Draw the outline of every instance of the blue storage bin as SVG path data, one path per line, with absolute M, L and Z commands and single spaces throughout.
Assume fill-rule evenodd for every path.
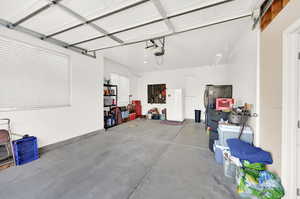
M 129 118 L 129 111 L 122 111 L 121 114 L 123 119 L 125 119 Z
M 214 148 L 215 155 L 215 159 L 218 164 L 224 164 L 224 156 L 223 154 L 224 150 L 229 150 L 229 148 L 228 147 L 224 147 L 220 145 L 220 141 L 215 141 Z
M 152 114 L 152 120 L 160 120 L 160 114 Z
M 37 141 L 37 138 L 35 137 L 24 137 L 24 138 L 17 140 L 13 141 L 13 145 L 15 158 L 16 165 L 22 165 L 38 159 L 39 157 Z
M 220 147 L 216 146 L 215 151 L 215 159 L 218 164 L 223 164 L 224 161 L 223 156 L 223 151 Z

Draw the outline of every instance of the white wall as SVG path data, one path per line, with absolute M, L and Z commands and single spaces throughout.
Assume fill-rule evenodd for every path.
M 104 60 L 104 78 L 108 79 L 110 78 L 110 74 L 112 74 L 112 73 L 127 77 L 127 79 L 128 77 L 130 82 L 129 85 L 130 85 L 129 88 L 130 94 L 134 96 L 130 99 L 133 100 L 138 98 L 138 94 L 137 92 L 138 88 L 137 87 L 138 79 L 139 75 L 133 72 L 126 66 L 118 63 L 110 59 L 105 57 Z
M 129 78 L 124 76 L 113 73 L 111 73 L 110 76 L 110 84 L 115 85 L 117 85 L 117 105 L 120 106 L 126 106 L 129 104 L 130 86 L 130 82 Z M 111 97 L 114 99 L 115 99 L 115 97 Z M 110 96 L 109 98 L 111 98 Z
M 257 31 L 251 31 L 242 36 L 237 42 L 234 48 L 228 61 L 229 65 L 228 66 L 228 71 L 230 76 L 228 81 L 234 86 L 233 93 L 233 97 L 237 100 L 238 104 L 242 105 L 246 102 L 252 104 L 256 104 L 256 97 L 257 81 L 256 83 L 257 77 L 256 78 L 257 70 L 257 64 L 258 50 L 257 43 L 258 35 Z
M 254 105 L 254 112 L 256 112 L 257 96 L 257 73 L 258 41 L 257 43 L 258 33 L 251 31 L 251 27 L 249 25 L 249 29 L 245 31 L 230 50 L 230 57 L 223 56 L 226 58 L 228 65 L 206 66 L 191 68 L 142 73 L 142 78 L 139 78 L 138 89 L 140 98 L 142 99 L 143 111 L 144 115 L 150 109 L 154 107 L 165 108 L 165 105 L 151 104 L 147 104 L 147 84 L 155 84 L 166 83 L 168 88 L 183 88 L 185 92 L 185 118 L 190 119 L 194 119 L 194 110 L 197 109 L 205 110 L 203 100 L 203 96 L 206 84 L 226 84 L 233 85 L 233 96 L 238 102 L 242 104 L 246 102 Z M 255 122 L 251 123 L 254 130 L 256 126 Z M 203 113 L 201 117 L 205 117 Z
M 54 108 L 35 110 L 8 112 L 0 112 L 0 118 L 10 118 L 12 121 L 13 132 L 21 134 L 29 134 L 37 137 L 39 146 L 44 146 L 101 129 L 103 128 L 103 97 L 102 93 L 103 87 L 103 59 L 101 55 L 98 55 L 98 59 L 93 59 L 59 47 L 54 46 L 23 34 L 8 29 L 0 28 L 0 35 L 5 35 L 15 39 L 19 40 L 51 50 L 58 51 L 70 55 L 72 67 L 72 91 L 71 106 L 63 108 Z
M 184 90 L 185 118 L 190 119 L 194 119 L 194 110 L 197 109 L 205 110 L 204 107 L 203 96 L 206 84 L 227 84 L 227 71 L 226 66 L 205 66 L 201 67 L 163 71 L 143 73 L 141 78 L 139 78 L 138 87 L 139 96 L 142 101 L 143 114 L 146 114 L 149 109 L 156 107 L 160 109 L 165 108 L 165 105 L 157 104 L 147 104 L 147 84 L 158 84 L 165 83 L 167 86 L 167 88 L 181 88 Z M 204 115 L 202 113 L 202 118 Z
M 259 44 L 258 46 L 259 31 L 249 31 L 247 30 L 237 41 L 228 59 L 228 72 L 229 76 L 228 83 L 233 85 L 233 97 L 236 101 L 238 105 L 243 105 L 246 103 L 253 105 L 252 113 L 259 113 L 257 98 L 258 78 L 257 74 L 258 70 L 258 52 Z M 249 119 L 249 124 L 253 128 L 254 132 L 258 131 L 256 123 L 258 118 L 253 117 Z M 256 133 L 255 139 L 255 143 L 259 145 L 259 137 Z M 252 28 L 249 25 L 249 30 Z
M 282 113 L 283 115 L 282 106 L 282 97 L 283 93 L 282 89 L 283 85 L 283 77 L 282 73 L 283 65 L 283 32 L 300 18 L 300 1 L 296 0 L 292 0 L 287 5 L 276 17 L 261 34 L 260 63 L 260 113 L 260 139 L 262 147 L 271 152 L 274 160 L 274 164 L 270 166 L 270 170 L 280 174 L 285 171 L 281 169 L 282 157 L 281 151 L 282 147 Z

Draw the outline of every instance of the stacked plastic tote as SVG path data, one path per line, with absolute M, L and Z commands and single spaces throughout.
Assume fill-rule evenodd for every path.
M 223 164 L 225 159 L 224 157 L 224 153 L 227 152 L 226 154 L 228 154 L 229 150 L 229 148 L 227 144 L 227 139 L 236 138 L 240 137 L 239 136 L 241 127 L 239 126 L 230 125 L 226 124 L 219 124 L 218 131 L 218 139 L 214 144 L 215 160 L 216 158 L 217 163 L 222 164 Z M 252 130 L 248 127 L 246 127 L 243 132 L 241 139 L 242 140 L 248 143 L 253 143 L 253 134 Z
M 227 142 L 230 149 L 231 156 L 238 158 L 241 162 L 241 166 L 237 170 L 236 180 L 237 184 L 238 192 L 242 198 L 259 199 L 281 199 L 284 195 L 284 189 L 278 176 L 266 170 L 266 165 L 274 163 L 270 153 L 263 150 L 241 140 L 237 139 L 228 139 Z
M 219 140 L 215 141 L 214 148 L 216 162 L 224 165 L 224 173 L 226 177 L 231 178 L 233 182 L 236 182 L 239 195 L 243 198 L 252 199 L 281 199 L 284 195 L 284 190 L 281 184 L 279 177 L 272 173 L 267 171 L 265 165 L 274 163 L 270 154 L 271 153 L 265 151 L 260 148 L 253 146 L 253 133 L 249 128 L 245 128 L 240 140 L 238 139 L 240 132 L 240 127 L 235 127 L 227 125 L 219 125 L 218 133 L 219 135 Z

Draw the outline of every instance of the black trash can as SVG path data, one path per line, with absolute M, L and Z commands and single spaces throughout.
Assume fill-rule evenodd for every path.
M 195 121 L 196 123 L 200 123 L 201 121 L 201 110 L 195 110 Z

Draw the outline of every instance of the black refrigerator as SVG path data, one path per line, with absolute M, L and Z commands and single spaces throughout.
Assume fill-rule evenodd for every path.
M 211 127 L 213 131 L 217 131 L 218 121 L 222 118 L 226 120 L 227 120 L 228 114 L 221 112 L 216 111 L 216 99 L 219 98 L 232 98 L 233 93 L 232 92 L 233 88 L 232 85 L 206 85 L 206 87 L 204 95 L 204 105 L 206 109 L 205 114 L 205 121 L 206 127 Z
M 232 98 L 232 85 L 206 85 L 206 87 L 204 95 L 204 105 L 206 109 L 205 114 L 205 122 L 206 130 L 209 126 L 211 130 L 211 131 L 209 139 L 209 148 L 213 153 L 213 147 L 215 140 L 219 140 L 219 136 L 217 132 L 218 127 L 220 119 L 227 120 L 228 120 L 229 115 L 230 114 L 225 112 L 219 111 L 216 110 L 216 99 L 219 98 Z

